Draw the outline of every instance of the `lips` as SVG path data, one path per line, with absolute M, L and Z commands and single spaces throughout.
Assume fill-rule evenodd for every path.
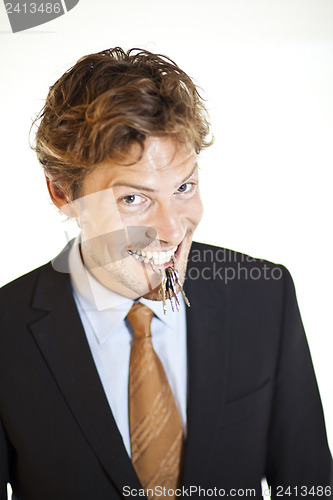
M 140 250 L 128 250 L 128 253 L 141 262 L 153 264 L 155 266 L 160 266 L 170 262 L 175 255 L 178 248 L 178 245 L 172 249 L 165 252 L 155 252 Z

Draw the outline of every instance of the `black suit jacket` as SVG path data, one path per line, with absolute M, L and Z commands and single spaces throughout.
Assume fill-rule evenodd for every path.
M 185 288 L 191 304 L 187 312 L 188 364 L 188 430 L 183 476 L 183 493 L 199 499 L 197 488 L 225 490 L 225 496 L 261 498 L 260 480 L 265 476 L 273 489 L 272 498 L 288 487 L 295 489 L 283 498 L 304 498 L 306 490 L 315 487 L 309 498 L 329 498 L 316 488 L 332 486 L 332 462 L 327 443 L 322 408 L 308 348 L 299 313 L 292 281 L 286 268 L 218 248 L 194 243 L 191 251 Z M 6 483 L 10 481 L 16 500 L 105 500 L 125 498 L 129 489 L 139 490 L 141 486 L 127 454 L 102 387 L 73 298 L 69 275 L 57 272 L 47 264 L 1 289 L 0 350 L 0 500 L 6 499 Z M 245 495 L 233 490 L 256 490 Z

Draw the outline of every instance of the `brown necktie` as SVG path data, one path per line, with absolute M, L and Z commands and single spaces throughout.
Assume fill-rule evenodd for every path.
M 131 349 L 129 375 L 129 420 L 132 462 L 142 485 L 145 490 L 158 487 L 175 490 L 179 485 L 179 480 L 182 462 L 183 440 L 183 434 L 180 419 L 168 381 L 161 362 L 153 348 L 150 327 L 153 316 L 153 311 L 143 304 L 137 302 L 132 307 L 127 317 L 133 329 L 134 335 L 134 341 Z M 148 491 L 148 498 L 153 499 L 154 495 L 152 491 Z

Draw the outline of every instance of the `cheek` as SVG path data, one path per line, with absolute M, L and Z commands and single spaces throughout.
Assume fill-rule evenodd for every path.
M 190 201 L 187 206 L 187 219 L 188 219 L 196 226 L 198 225 L 203 215 L 203 206 L 200 194 L 196 194 Z

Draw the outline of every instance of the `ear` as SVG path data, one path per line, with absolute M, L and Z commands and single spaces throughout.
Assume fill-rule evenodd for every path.
M 51 181 L 46 176 L 46 181 L 48 190 L 52 201 L 56 207 L 68 217 L 77 217 L 74 208 L 74 204 L 61 188 L 55 183 Z

